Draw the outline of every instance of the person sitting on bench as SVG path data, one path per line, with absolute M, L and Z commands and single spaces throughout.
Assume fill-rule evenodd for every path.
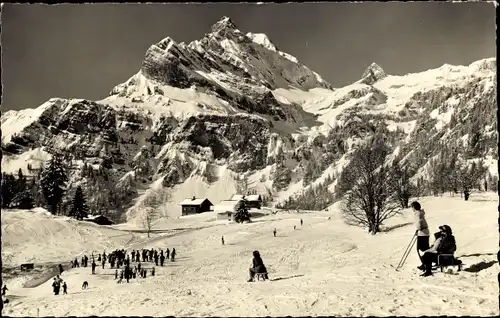
M 436 235 L 437 238 L 431 248 L 425 251 L 422 257 L 424 264 L 424 268 L 425 272 L 420 276 L 428 276 L 432 275 L 432 262 L 437 263 L 439 254 L 453 254 L 456 250 L 456 242 L 451 229 L 448 225 L 444 225 L 439 227 L 440 235 Z
M 268 279 L 267 270 L 260 255 L 259 251 L 254 251 L 253 254 L 253 259 L 252 266 L 249 270 L 250 278 L 247 282 L 253 282 L 254 278 L 257 273 L 263 273 L 264 275 L 264 279 Z

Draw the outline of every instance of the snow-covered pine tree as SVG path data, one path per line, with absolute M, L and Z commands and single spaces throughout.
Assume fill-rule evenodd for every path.
M 79 220 L 83 220 L 82 219 L 87 217 L 89 211 L 81 186 L 78 186 L 75 193 L 72 203 L 70 211 L 70 216 L 74 217 Z
M 250 221 L 250 214 L 245 200 L 244 199 L 239 201 L 235 208 L 236 212 L 234 216 L 234 220 L 238 223 L 242 223 L 246 221 Z
M 61 155 L 55 154 L 51 159 L 47 167 L 42 171 L 40 181 L 40 185 L 44 196 L 49 207 L 50 213 L 56 214 L 59 205 L 65 192 L 66 184 L 68 180 L 64 163 Z

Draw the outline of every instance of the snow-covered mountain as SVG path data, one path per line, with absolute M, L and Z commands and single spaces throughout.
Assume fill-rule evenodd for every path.
M 29 162 L 34 169 L 44 162 L 56 151 L 67 153 L 73 163 L 71 186 L 89 182 L 89 173 L 81 173 L 84 164 L 104 173 L 106 185 L 98 191 L 88 191 L 88 197 L 105 196 L 104 201 L 114 202 L 129 220 L 137 219 L 140 205 L 151 190 L 161 185 L 171 187 L 172 199 L 166 210 L 169 215 L 180 215 L 179 202 L 189 196 L 208 197 L 214 204 L 235 194 L 235 180 L 239 174 L 246 174 L 258 192 L 264 194 L 272 192 L 277 202 L 326 180 L 333 185 L 345 161 L 345 154 L 377 127 L 383 126 L 396 142 L 395 152 L 404 155 L 424 170 L 428 159 L 440 154 L 440 143 L 463 143 L 467 147 L 471 131 L 480 131 L 478 158 L 486 158 L 492 173 L 497 174 L 494 156 L 496 137 L 496 62 L 494 58 L 479 60 L 467 66 L 444 65 L 438 68 L 402 76 L 387 75 L 378 64 L 372 63 L 355 83 L 336 89 L 288 53 L 280 52 L 265 34 L 243 33 L 225 16 L 202 39 L 185 44 L 166 38 L 148 48 L 140 71 L 112 89 L 108 97 L 99 101 L 53 98 L 36 108 L 2 113 L 2 170 L 8 172 L 26 168 Z

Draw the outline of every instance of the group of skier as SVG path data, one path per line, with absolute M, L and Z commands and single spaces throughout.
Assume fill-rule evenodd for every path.
M 126 267 L 120 271 L 120 274 L 118 274 L 118 268 L 115 272 L 115 280 L 118 280 L 117 283 L 122 283 L 124 278 L 128 284 L 130 279 L 136 279 L 137 277 L 146 278 L 147 276 L 147 269 L 145 268 L 141 268 L 141 264 L 140 263 L 132 269 L 129 265 L 126 265 Z M 154 266 L 151 270 L 151 276 L 155 276 L 155 269 Z
M 87 255 L 83 255 L 81 259 L 81 266 L 83 267 L 87 267 L 88 265 L 88 261 L 89 259 Z M 74 261 L 71 261 L 71 267 L 74 268 L 80 267 L 80 265 L 78 261 L 78 257 L 77 259 L 76 256 Z
M 67 284 L 61 279 L 59 275 L 57 275 L 53 280 L 52 286 L 53 288 L 54 295 L 59 295 L 61 286 L 63 289 L 63 294 L 67 294 Z

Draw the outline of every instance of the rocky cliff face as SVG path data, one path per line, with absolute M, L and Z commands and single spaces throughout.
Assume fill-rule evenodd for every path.
M 44 162 L 57 150 L 68 154 L 72 164 L 71 186 L 87 182 L 89 175 L 80 173 L 84 165 L 106 172 L 106 195 L 117 204 L 113 207 L 131 219 L 140 217 L 139 201 L 159 184 L 170 188 L 173 195 L 167 209 L 171 215 L 179 215 L 177 201 L 192 196 L 208 196 L 214 204 L 233 195 L 238 174 L 248 175 L 255 190 L 263 194 L 273 192 L 276 202 L 325 180 L 332 183 L 345 162 L 345 156 L 354 146 L 382 126 L 399 150 L 423 168 L 427 159 L 439 153 L 439 142 L 467 142 L 476 128 L 482 135 L 474 140 L 474 157 L 489 158 L 494 154 L 496 135 L 496 63 L 495 59 L 480 60 L 468 66 L 445 66 L 420 73 L 397 76 L 388 75 L 375 63 L 368 67 L 358 82 L 335 90 L 317 74 L 286 53 L 282 52 L 263 34 L 242 33 L 227 17 L 214 24 L 210 33 L 200 40 L 185 44 L 167 38 L 151 46 L 147 51 L 140 71 L 111 90 L 110 96 L 100 101 L 53 98 L 37 108 L 2 114 L 2 162 L 5 171 L 23 169 L 27 163 L 36 166 Z

